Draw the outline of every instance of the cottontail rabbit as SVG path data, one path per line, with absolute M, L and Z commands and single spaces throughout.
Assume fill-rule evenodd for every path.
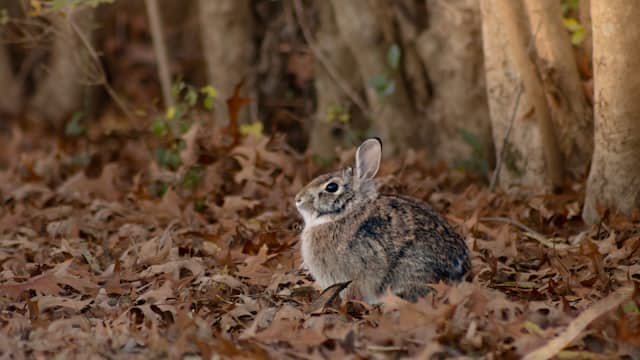
M 365 140 L 357 150 L 354 170 L 350 167 L 317 177 L 295 196 L 296 207 L 304 219 L 305 225 L 301 235 L 301 249 L 303 261 L 316 281 L 323 289 L 336 283 L 352 281 L 344 295 L 358 297 L 369 303 L 376 303 L 381 295 L 389 288 L 397 295 L 410 301 L 415 301 L 429 291 L 428 283 L 461 280 L 470 267 L 469 252 L 464 240 L 445 220 L 427 205 L 413 198 L 395 195 L 379 194 L 374 179 L 381 161 L 382 145 L 378 138 Z

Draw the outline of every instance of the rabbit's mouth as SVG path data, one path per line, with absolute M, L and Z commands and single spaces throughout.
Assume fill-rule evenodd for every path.
M 305 224 L 305 228 L 311 228 L 311 227 L 325 223 L 329 221 L 329 217 L 322 214 L 315 210 L 310 202 L 300 202 L 296 201 L 296 207 L 299 213 L 302 217 Z
M 296 200 L 295 206 L 296 205 L 297 210 L 303 218 L 305 222 L 305 223 L 309 223 L 309 221 L 313 218 L 314 212 L 314 211 L 311 205 L 307 200 L 307 202 L 300 200 Z

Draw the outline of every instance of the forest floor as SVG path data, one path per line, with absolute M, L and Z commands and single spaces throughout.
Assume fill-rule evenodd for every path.
M 211 359 L 215 353 L 225 358 L 445 358 L 530 358 L 640 358 L 640 293 L 640 216 L 628 218 L 608 214 L 600 224 L 587 227 L 580 218 L 584 186 L 570 183 L 561 194 L 512 195 L 490 191 L 484 181 L 468 174 L 441 166 L 428 168 L 423 165 L 428 154 L 410 152 L 403 158 L 384 160 L 379 181 L 385 191 L 411 195 L 427 201 L 462 233 L 473 253 L 472 272 L 466 282 L 451 286 L 435 284 L 436 291 L 415 304 L 387 294 L 384 305 L 372 306 L 356 301 L 341 301 L 332 289 L 321 294 L 300 266 L 298 239 L 301 223 L 292 202 L 294 194 L 316 174 L 353 161 L 353 151 L 344 152 L 333 165 L 321 167 L 287 147 L 282 136 L 238 135 L 237 129 L 209 130 L 195 124 L 185 136 L 181 165 L 173 172 L 155 165 L 153 144 L 144 136 L 123 136 L 103 130 L 73 138 L 14 128 L 0 133 L 0 252 L 0 356 L 16 358 L 133 358 L 182 357 Z M 223 145 L 225 135 L 231 135 L 231 144 Z

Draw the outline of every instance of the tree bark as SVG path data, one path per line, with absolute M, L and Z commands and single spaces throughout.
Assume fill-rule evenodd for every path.
M 11 60 L 5 44 L 0 43 L 0 84 L 3 84 L 3 93 L 0 97 L 0 114 L 3 114 L 11 116 L 16 115 L 21 110 L 23 98 L 22 85 L 16 78 L 12 68 Z
M 480 155 L 472 153 L 479 150 L 485 158 L 475 160 L 485 160 L 488 164 L 492 164 L 494 155 L 489 110 L 487 99 L 484 64 L 482 52 L 481 14 L 478 0 L 462 0 L 454 2 L 427 1 L 429 20 L 428 28 L 417 38 L 417 49 L 434 88 L 427 112 L 427 117 L 437 129 L 437 157 L 453 164 Z M 460 131 L 465 131 L 475 136 L 479 141 L 480 149 L 474 149 L 462 137 Z
M 169 58 L 162 24 L 162 20 L 158 6 L 157 0 L 145 0 L 146 9 L 149 20 L 152 39 L 155 54 L 157 63 L 158 73 L 163 95 L 164 104 L 166 107 L 170 107 L 174 105 L 174 100 L 171 93 L 171 75 L 169 65 Z
M 371 120 L 376 131 L 382 139 L 385 145 L 385 155 L 391 155 L 407 148 L 425 146 L 433 141 L 419 137 L 421 122 L 415 121 L 416 116 L 403 81 L 401 75 L 389 67 L 386 61 L 387 52 L 392 44 L 389 38 L 385 39 L 385 30 L 390 28 L 378 15 L 385 12 L 381 9 L 385 4 L 374 0 L 364 1 L 348 1 L 332 0 L 337 25 L 343 39 L 349 47 L 356 61 L 360 75 L 366 89 L 367 98 L 372 110 Z M 370 81 L 385 75 L 389 83 L 393 85 L 393 90 L 382 97 L 371 85 Z
M 84 45 L 75 33 L 70 21 L 74 21 L 78 28 L 90 38 L 94 8 L 89 6 L 76 8 L 68 14 L 69 19 L 61 17 L 57 14 L 51 16 L 51 25 L 55 28 L 50 60 L 45 77 L 37 83 L 37 91 L 29 101 L 29 111 L 31 116 L 60 128 L 72 113 L 80 109 L 84 92 L 89 82 L 83 69 L 87 69 L 88 52 Z
M 525 186 L 539 188 L 549 186 L 548 177 L 544 176 L 545 172 L 544 160 L 540 148 L 541 138 L 539 128 L 536 123 L 531 117 L 531 102 L 521 89 L 522 84 L 507 45 L 507 40 L 501 18 L 496 10 L 498 0 L 481 0 L 483 49 L 488 102 L 490 111 L 493 140 L 496 152 L 497 168 L 499 175 L 497 182 L 505 190 L 515 186 Z M 526 21 L 522 16 L 514 21 Z
M 554 188 L 561 185 L 563 173 L 561 158 L 546 99 L 536 67 L 529 56 L 529 51 L 532 35 L 528 28 L 525 14 L 521 1 L 501 0 L 481 0 L 483 19 L 483 36 L 488 95 L 491 114 L 494 140 L 500 163 L 504 164 L 500 169 L 500 185 L 504 188 L 519 186 Z M 514 116 L 513 116 L 516 100 L 520 100 Z M 524 89 L 520 99 L 519 87 Z
M 317 3 L 320 27 L 317 32 L 315 45 L 325 58 L 328 64 L 316 60 L 314 64 L 315 68 L 314 84 L 316 91 L 316 110 L 313 121 L 309 146 L 309 150 L 312 154 L 327 158 L 333 157 L 338 146 L 344 143 L 344 135 L 337 131 L 340 120 L 336 110 L 341 109 L 353 122 L 353 116 L 356 112 L 348 97 L 336 82 L 339 81 L 345 82 L 351 89 L 357 89 L 360 85 L 360 79 L 355 61 L 352 56 L 347 45 L 340 37 L 330 2 L 322 1 Z M 330 75 L 326 66 L 332 66 L 339 78 L 335 79 Z
M 218 90 L 219 96 L 223 101 L 232 96 L 235 86 L 246 76 L 250 83 L 251 77 L 250 71 L 254 52 L 253 37 L 253 19 L 251 11 L 251 3 L 247 0 L 200 0 L 199 5 L 202 46 L 207 68 L 208 82 Z M 226 107 L 222 101 L 214 110 L 217 124 L 224 125 L 228 122 L 228 115 Z M 240 115 L 241 122 L 246 120 L 247 114 L 243 111 Z
M 595 150 L 586 189 L 586 197 L 583 212 L 583 219 L 590 224 L 598 221 L 600 217 L 599 208 L 609 208 L 625 213 L 629 213 L 640 205 L 640 80 L 637 75 L 640 71 L 640 32 L 630 30 L 630 24 L 635 24 L 640 17 L 640 3 L 623 0 L 612 0 L 608 1 L 591 1 L 591 13 L 593 28 L 593 44 L 595 92 Z
M 556 0 L 525 0 L 531 30 L 535 35 L 535 46 L 539 60 L 538 66 L 551 116 L 553 120 L 553 132 L 558 135 L 556 139 L 564 161 L 564 168 L 576 178 L 583 178 L 588 171 L 588 167 L 593 151 L 593 114 L 585 96 L 569 35 L 562 22 L 562 15 L 561 4 Z

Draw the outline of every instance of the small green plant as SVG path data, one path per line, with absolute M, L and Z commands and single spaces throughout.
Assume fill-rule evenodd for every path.
M 373 89 L 380 98 L 386 97 L 392 94 L 395 90 L 395 84 L 391 73 L 381 73 L 370 78 L 367 83 L 369 87 Z M 389 66 L 393 72 L 398 71 L 401 60 L 401 49 L 398 44 L 394 44 L 388 49 L 386 58 L 388 67 Z
M 388 50 L 387 55 L 387 62 L 390 67 L 394 70 L 398 70 L 400 64 L 401 56 L 401 50 L 399 46 L 397 44 L 393 44 Z
M 571 36 L 571 41 L 573 45 L 577 46 L 581 44 L 584 40 L 586 36 L 586 30 L 582 24 L 574 17 L 576 12 L 580 10 L 580 0 L 562 0 L 561 6 L 562 8 L 563 23 L 566 29 L 570 32 Z
M 571 34 L 571 40 L 572 44 L 577 46 L 581 44 L 584 40 L 586 35 L 586 30 L 583 25 L 578 22 L 578 20 L 572 17 L 566 17 L 562 20 L 565 27 Z
M 65 134 L 69 136 L 80 136 L 86 134 L 86 129 L 82 123 L 82 119 L 84 115 L 81 111 L 75 111 L 68 123 L 66 125 L 65 130 Z
M 470 147 L 471 151 L 469 158 L 458 161 L 458 167 L 466 171 L 471 172 L 483 177 L 487 176 L 489 172 L 489 166 L 486 160 L 487 156 L 485 148 L 482 143 L 481 139 L 475 134 L 465 129 L 457 129 L 464 142 Z
M 165 113 L 155 117 L 152 122 L 150 128 L 151 133 L 157 138 L 161 140 L 161 144 L 155 151 L 156 162 L 161 166 L 174 170 L 178 169 L 182 164 L 182 160 L 179 153 L 186 148 L 186 144 L 182 137 L 187 133 L 193 124 L 192 113 L 198 105 L 199 99 L 205 109 L 209 110 L 213 107 L 214 101 L 217 97 L 217 90 L 213 87 L 209 85 L 198 89 L 181 81 L 179 81 L 172 86 L 172 95 L 175 100 L 175 105 L 166 109 Z
M 563 16 L 567 16 L 570 12 L 574 11 L 578 11 L 580 7 L 580 0 L 562 0 L 561 5 Z
M 258 121 L 255 122 L 246 124 L 244 124 L 240 125 L 239 130 L 240 134 L 244 136 L 252 135 L 257 138 L 258 138 L 262 137 L 263 133 L 263 126 L 262 122 Z
M 203 175 L 203 169 L 200 165 L 196 165 L 189 168 L 182 178 L 182 182 L 183 186 L 189 189 L 194 190 L 198 187 L 201 182 Z
M 338 122 L 343 124 L 347 124 L 351 121 L 350 115 L 346 108 L 342 104 L 337 104 L 330 107 L 327 111 L 325 122 L 331 123 Z

